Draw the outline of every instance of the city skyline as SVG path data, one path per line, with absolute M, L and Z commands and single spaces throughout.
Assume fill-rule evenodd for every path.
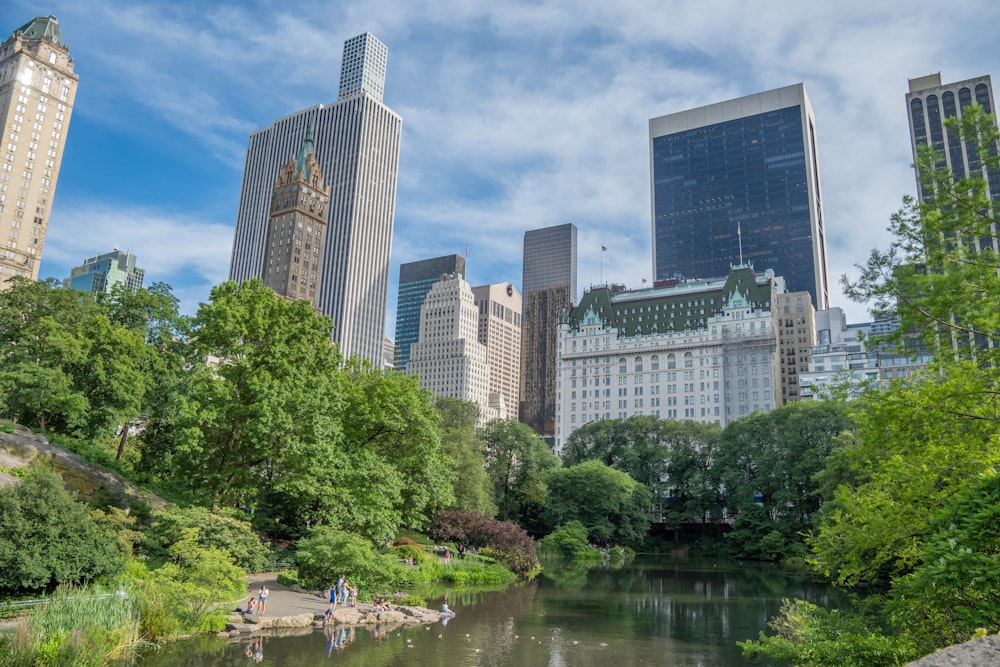
M 908 79 L 939 71 L 948 82 L 996 72 L 1000 56 L 988 47 L 1000 10 L 987 3 L 969 3 L 943 16 L 932 3 L 891 3 L 875 8 L 780 6 L 722 12 L 704 4 L 678 7 L 667 21 L 648 21 L 652 6 L 637 1 L 613 9 L 595 4 L 548 3 L 491 9 L 451 5 L 350 5 L 325 10 L 301 2 L 280 8 L 261 3 L 218 3 L 207 9 L 185 1 L 165 9 L 98 0 L 85 8 L 60 0 L 45 6 L 14 0 L 0 11 L 5 33 L 41 14 L 55 13 L 82 79 L 42 265 L 42 276 L 64 277 L 74 263 L 114 245 L 131 248 L 145 259 L 148 280 L 170 282 L 189 313 L 226 274 L 247 133 L 301 108 L 335 101 L 342 40 L 371 31 L 393 51 L 384 101 L 405 118 L 390 282 L 395 283 L 400 263 L 469 250 L 470 282 L 477 284 L 519 280 L 521 238 L 525 230 L 573 221 L 580 230 L 580 288 L 599 282 L 602 244 L 604 281 L 637 286 L 652 275 L 647 119 L 803 81 L 814 105 L 826 213 L 832 304 L 843 307 L 853 322 L 865 318 L 864 308 L 842 299 L 837 279 L 888 238 L 885 228 L 903 195 L 915 192 L 904 95 Z M 394 287 L 384 328 L 392 330 Z
M 345 357 L 359 356 L 377 366 L 382 363 L 390 269 L 402 121 L 399 115 L 383 103 L 387 47 L 368 32 L 345 41 L 340 90 L 336 103 L 315 105 L 279 119 L 249 136 L 229 273 L 229 278 L 238 282 L 263 275 L 265 253 L 274 250 L 275 241 L 266 236 L 273 210 L 271 195 L 278 166 L 286 162 L 290 146 L 301 144 L 304 124 L 312 152 L 330 188 L 325 193 L 329 203 L 323 212 L 326 224 L 321 244 L 313 246 L 309 255 L 313 261 L 312 273 L 290 272 L 283 279 L 292 282 L 308 279 L 312 302 L 332 321 L 332 339 Z M 309 241 L 296 236 L 294 243 L 309 248 Z

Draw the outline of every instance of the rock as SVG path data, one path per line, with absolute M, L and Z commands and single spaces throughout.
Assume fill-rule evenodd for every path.
M 983 667 L 989 665 L 1000 665 L 1000 634 L 979 638 L 957 645 L 948 647 L 940 650 L 935 653 L 910 663 L 905 667 Z
M 249 615 L 245 617 L 246 624 L 251 625 L 255 630 L 285 628 L 293 628 L 312 627 L 314 620 L 314 614 L 310 613 L 288 616 L 265 616 Z
M 249 634 L 255 630 L 255 626 L 249 624 L 243 623 L 228 623 L 225 629 L 229 630 L 231 635 L 234 631 L 239 634 Z

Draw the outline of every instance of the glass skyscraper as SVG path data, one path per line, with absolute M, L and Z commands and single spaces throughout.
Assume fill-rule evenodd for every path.
M 410 347 L 419 339 L 420 317 L 420 309 L 432 285 L 446 274 L 456 274 L 464 279 L 466 274 L 466 258 L 456 254 L 402 264 L 400 270 L 395 329 L 395 344 L 394 367 L 405 372 L 406 366 L 410 359 Z
M 539 435 L 553 439 L 555 433 L 556 365 L 558 322 L 563 311 L 572 308 L 575 302 L 577 286 L 577 227 L 568 223 L 561 225 L 527 231 L 524 236 L 523 249 L 521 356 L 520 421 L 532 427 Z
M 802 83 L 649 120 L 654 274 L 657 280 L 725 277 L 733 265 L 750 263 L 759 271 L 771 269 L 784 278 L 789 291 L 809 291 L 817 309 L 829 308 L 825 234 L 813 112 Z
M 996 111 L 990 75 L 986 75 L 953 83 L 942 84 L 940 73 L 909 80 L 909 91 L 906 96 L 911 134 L 911 143 L 915 163 L 918 146 L 929 145 L 944 156 L 945 164 L 957 178 L 962 178 L 983 168 L 974 150 L 959 136 L 947 131 L 943 123 L 945 119 L 962 115 L 964 109 L 974 103 L 979 105 L 988 113 L 995 115 Z M 1000 200 L 1000 174 L 995 170 L 987 170 L 986 178 L 990 196 L 995 200 Z M 918 174 L 917 185 L 921 198 L 927 199 L 927 195 L 921 191 Z

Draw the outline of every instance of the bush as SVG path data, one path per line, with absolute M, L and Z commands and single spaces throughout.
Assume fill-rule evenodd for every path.
M 511 521 L 499 521 L 477 512 L 455 511 L 441 511 L 428 530 L 428 535 L 433 539 L 440 542 L 453 541 L 456 545 L 481 549 L 490 549 L 489 554 L 501 562 L 514 572 L 520 574 L 526 574 L 537 568 L 537 558 L 535 552 L 535 541 L 522 529 Z
M 135 582 L 140 595 L 144 635 L 152 639 L 161 639 L 183 634 L 224 630 L 227 615 L 233 603 L 244 596 L 246 589 L 245 572 L 233 563 L 228 553 L 218 549 L 199 546 L 195 529 L 189 529 L 187 534 L 169 549 L 170 561 L 155 570 L 147 570 L 143 564 L 133 561 L 127 573 Z
M 902 639 L 883 635 L 873 630 L 871 620 L 862 616 L 838 610 L 831 611 L 801 600 L 790 601 L 786 599 L 782 604 L 780 616 L 770 621 L 768 626 L 777 633 L 768 637 L 761 631 L 758 641 L 737 642 L 746 657 L 752 660 L 761 657 L 805 667 L 887 667 L 902 664 L 919 656 L 913 645 Z
M 359 587 L 359 598 L 413 581 L 412 568 L 399 565 L 393 555 L 377 553 L 372 544 L 363 538 L 331 527 L 322 526 L 314 529 L 310 536 L 298 541 L 298 577 L 303 587 L 314 590 L 326 590 L 342 575 L 346 575 L 351 585 Z
M 302 586 L 298 578 L 298 574 L 296 570 L 291 570 L 287 571 L 281 572 L 277 575 L 277 583 L 288 588 L 295 586 Z
M 422 545 L 419 543 L 409 538 L 405 537 L 398 537 L 392 542 L 392 546 L 410 546 L 420 548 L 422 549 Z
M 428 559 L 428 555 L 420 546 L 408 545 L 402 545 L 391 547 L 391 552 L 397 559 L 405 561 L 408 557 L 412 557 L 415 564 L 420 564 Z
M 587 537 L 587 529 L 579 520 L 573 520 L 561 526 L 544 538 L 541 543 L 543 553 L 553 556 L 576 560 L 602 559 L 602 555 L 590 546 Z
M 0 490 L 0 592 L 17 593 L 31 591 L 53 590 L 58 584 L 79 584 L 114 576 L 122 570 L 126 559 L 116 540 L 115 532 L 90 516 L 90 506 L 76 500 L 65 489 L 59 475 L 47 468 L 34 465 L 21 483 Z
M 260 572 L 268 561 L 268 550 L 247 522 L 239 520 L 224 512 L 213 512 L 201 507 L 180 508 L 171 507 L 154 514 L 152 525 L 145 530 L 146 539 L 142 548 L 154 562 L 161 562 L 169 558 L 169 549 L 180 540 L 188 529 L 197 529 L 199 546 L 220 549 L 228 554 L 236 565 L 250 572 Z

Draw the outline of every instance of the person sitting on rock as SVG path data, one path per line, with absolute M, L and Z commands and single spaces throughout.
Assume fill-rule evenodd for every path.
M 251 597 L 248 601 L 247 608 L 244 613 L 246 615 L 251 615 L 255 614 L 256 602 L 255 598 Z

